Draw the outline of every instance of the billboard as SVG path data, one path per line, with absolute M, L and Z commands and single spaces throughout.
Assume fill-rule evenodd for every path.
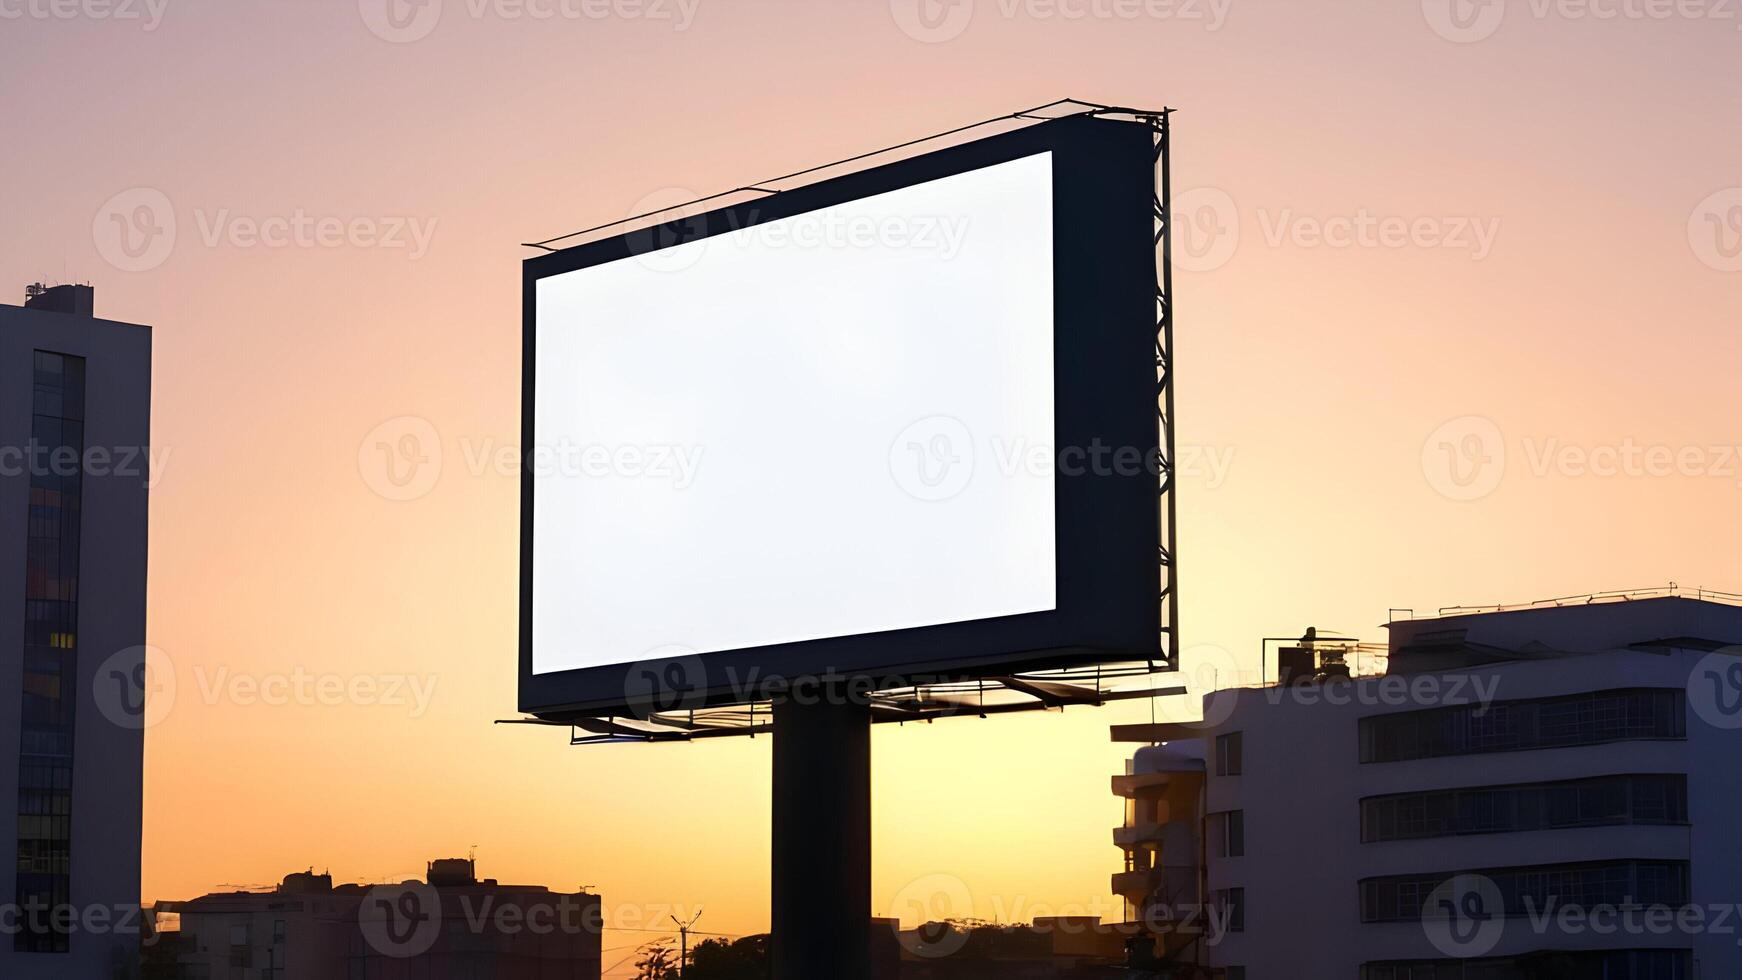
M 545 717 L 670 709 L 765 699 L 795 677 L 836 674 L 888 685 L 910 679 L 999 675 L 1013 670 L 1156 655 L 1158 622 L 1153 144 L 1148 125 L 1070 117 L 534 258 L 524 264 L 520 708 Z

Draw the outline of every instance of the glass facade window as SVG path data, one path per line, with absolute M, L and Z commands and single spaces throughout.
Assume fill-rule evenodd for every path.
M 1552 782 L 1476 787 L 1394 794 L 1361 800 L 1363 843 L 1477 834 L 1628 825 L 1676 825 L 1688 822 L 1686 776 L 1682 774 L 1631 774 Z
M 1482 875 L 1493 881 L 1504 903 L 1504 916 L 1520 917 L 1552 908 L 1574 907 L 1586 909 L 1625 906 L 1681 908 L 1690 901 L 1689 864 L 1685 861 L 1618 860 L 1614 861 L 1532 866 L 1468 871 L 1449 871 L 1370 878 L 1360 882 L 1362 922 L 1416 922 L 1422 920 L 1426 903 L 1438 887 L 1458 875 Z
M 1455 706 L 1371 716 L 1360 719 L 1360 762 L 1371 763 L 1598 744 L 1626 740 L 1685 739 L 1685 691 L 1678 689 L 1622 689 L 1542 699 Z
M 1518 957 L 1453 960 L 1386 961 L 1363 964 L 1361 980 L 1531 980 L 1547 977 L 1569 980 L 1693 980 L 1692 959 L 1690 950 L 1658 949 L 1650 950 L 1547 951 Z
M 18 762 L 18 820 L 15 892 L 19 921 L 13 942 L 18 952 L 66 952 L 70 941 L 66 917 L 55 912 L 70 907 L 70 852 L 75 703 L 77 682 L 80 515 L 84 443 L 85 359 L 41 350 L 35 353 L 27 535 L 20 755 Z

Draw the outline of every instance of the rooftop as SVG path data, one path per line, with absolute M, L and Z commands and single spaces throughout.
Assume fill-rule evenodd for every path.
M 1742 606 L 1742 594 L 1706 589 L 1701 587 L 1687 588 L 1673 582 L 1664 587 L 1599 592 L 1539 600 L 1527 603 L 1454 606 L 1440 607 L 1437 612 L 1417 617 L 1412 609 L 1392 609 L 1392 621 L 1453 617 L 1615 603 L 1626 603 L 1650 599 L 1679 598 L 1729 605 Z M 1395 613 L 1408 613 L 1398 618 Z

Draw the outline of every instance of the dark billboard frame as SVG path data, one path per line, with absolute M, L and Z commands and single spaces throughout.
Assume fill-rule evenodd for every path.
M 1153 462 L 1161 449 L 1157 413 L 1157 150 L 1153 125 L 1081 115 L 1061 118 L 528 259 L 523 263 L 522 452 L 520 529 L 519 706 L 522 711 L 550 720 L 646 713 L 643 677 L 663 688 L 677 672 L 682 696 L 657 708 L 696 708 L 762 700 L 794 679 L 824 676 L 870 680 L 880 685 L 1003 676 L 1013 672 L 1162 657 L 1164 564 L 1156 558 L 1163 520 Z M 1055 452 L 1133 450 L 1146 464 L 1055 473 L 1055 610 L 538 674 L 532 672 L 533 476 L 537 282 L 541 279 L 1045 152 L 1053 153 L 1054 372 Z

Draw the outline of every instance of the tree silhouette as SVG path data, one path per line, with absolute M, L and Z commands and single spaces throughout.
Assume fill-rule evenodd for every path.
M 672 946 L 673 940 L 668 937 L 647 943 L 639 948 L 634 980 L 676 980 L 678 974 L 677 963 L 678 955 Z
M 768 934 L 759 934 L 730 941 L 723 939 L 707 939 L 692 949 L 690 961 L 684 975 L 684 980 L 769 980 L 771 973 Z

